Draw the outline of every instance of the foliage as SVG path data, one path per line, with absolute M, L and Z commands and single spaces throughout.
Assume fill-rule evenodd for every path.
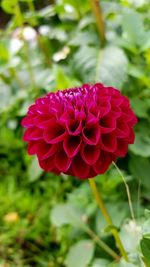
M 150 7 L 149 1 L 130 0 L 101 1 L 106 28 L 107 45 L 102 47 L 89 1 L 85 0 L 74 1 L 70 0 L 45 1 L 21 0 L 2 0 L 0 4 L 2 17 L 8 16 L 9 22 L 0 31 L 0 155 L 1 159 L 0 164 L 1 175 L 0 184 L 0 231 L 0 266 L 7 267 L 27 267 L 31 266 L 48 267 L 98 267 L 102 266 L 115 267 L 138 267 L 149 266 L 150 234 L 150 214 L 148 210 L 150 206 L 150 185 L 149 181 L 150 165 L 150 87 L 150 29 L 150 20 L 147 11 Z M 128 252 L 131 263 L 127 263 L 122 260 L 117 264 L 99 245 L 99 239 L 103 241 L 118 253 L 109 229 L 97 208 L 92 196 L 88 183 L 79 181 L 74 178 L 66 176 L 57 177 L 51 174 L 45 174 L 39 169 L 36 159 L 27 157 L 25 146 L 22 141 L 22 129 L 19 123 L 25 114 L 28 106 L 36 97 L 55 90 L 79 85 L 83 83 L 101 82 L 118 87 L 122 92 L 130 98 L 132 106 L 139 120 L 136 130 L 136 143 L 129 148 L 129 152 L 125 159 L 120 159 L 118 163 L 130 188 L 136 222 L 131 218 L 124 182 L 113 165 L 107 173 L 96 178 L 97 184 L 102 193 L 109 211 L 112 216 L 114 225 L 119 229 L 123 244 Z

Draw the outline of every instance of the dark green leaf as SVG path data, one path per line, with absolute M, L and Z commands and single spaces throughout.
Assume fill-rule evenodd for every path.
M 143 238 L 140 243 L 142 252 L 144 257 L 144 261 L 147 267 L 149 267 L 150 265 L 150 239 L 148 238 L 143 237 Z

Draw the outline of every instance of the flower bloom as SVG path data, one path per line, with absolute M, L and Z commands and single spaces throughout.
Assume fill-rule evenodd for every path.
M 133 128 L 137 122 L 137 118 L 131 109 L 128 98 L 124 96 L 116 89 L 111 87 L 107 87 L 102 84 L 98 83 L 93 86 L 86 84 L 78 88 L 73 88 L 62 91 L 52 92 L 43 97 L 36 100 L 34 104 L 29 107 L 26 117 L 22 119 L 22 124 L 26 129 L 23 137 L 24 141 L 28 142 L 28 153 L 31 155 L 35 154 L 38 158 L 39 164 L 41 168 L 48 172 L 52 172 L 58 174 L 63 173 L 75 176 L 81 179 L 89 178 L 104 173 L 112 162 L 118 157 L 124 157 L 128 149 L 128 144 L 134 143 L 134 133 Z

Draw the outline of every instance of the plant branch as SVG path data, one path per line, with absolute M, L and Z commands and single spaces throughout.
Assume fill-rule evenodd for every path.
M 106 41 L 105 31 L 105 27 L 103 17 L 102 11 L 100 3 L 100 0 L 90 0 L 91 5 L 94 16 L 95 16 L 97 27 L 99 34 L 100 39 L 103 46 L 104 46 L 104 45 Z
M 93 231 L 88 227 L 86 227 L 85 230 L 90 237 L 91 237 L 94 242 L 95 240 L 95 243 L 107 253 L 113 258 L 117 261 L 121 260 L 120 259 L 120 255 L 119 257 L 115 251 L 114 251 L 105 243 L 96 235 L 94 231 Z
M 110 215 L 109 215 L 104 203 L 100 194 L 97 189 L 96 184 L 93 178 L 91 179 L 89 179 L 90 186 L 91 188 L 97 203 L 105 219 L 108 224 L 108 225 L 113 226 L 113 223 L 111 218 Z M 128 261 L 128 257 L 126 252 L 124 248 L 118 233 L 116 229 L 112 229 L 111 231 L 116 241 L 116 245 L 117 244 L 120 251 L 125 260 Z
M 128 200 L 130 210 L 131 216 L 133 221 L 135 221 L 135 219 L 132 203 L 131 196 L 129 187 L 125 180 L 125 179 L 122 173 L 118 167 L 115 162 L 112 162 L 115 167 L 120 175 L 124 183 L 126 189 Z

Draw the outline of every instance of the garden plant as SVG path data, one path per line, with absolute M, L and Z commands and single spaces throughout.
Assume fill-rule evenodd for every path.
M 0 164 L 0 267 L 136 267 L 150 267 L 150 106 L 150 18 L 149 14 L 150 4 L 148 0 L 75 0 L 44 0 L 1 0 L 0 6 Z

